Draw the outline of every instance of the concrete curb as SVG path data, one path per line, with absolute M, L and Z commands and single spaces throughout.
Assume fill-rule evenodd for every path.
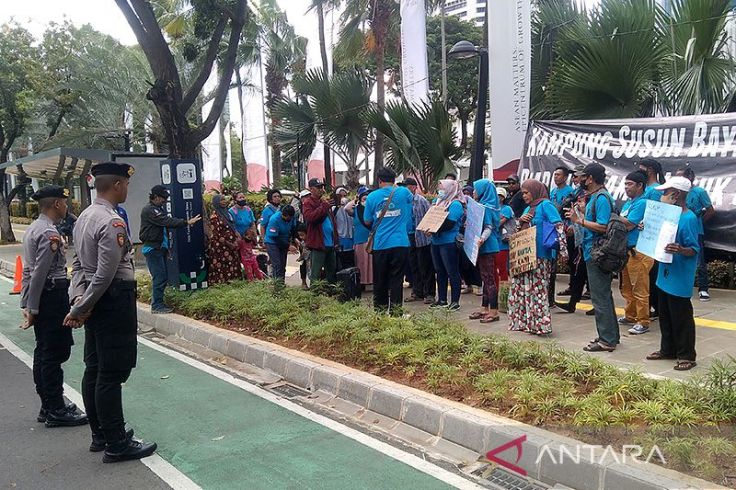
M 561 485 L 580 490 L 624 489 L 628 490 L 705 489 L 727 488 L 652 464 L 627 460 L 621 455 L 583 444 L 575 440 L 409 387 L 324 359 L 223 329 L 179 315 L 152 315 L 147 304 L 138 303 L 138 319 L 140 324 L 153 328 L 159 334 L 179 337 L 240 361 L 273 372 L 294 385 L 312 392 L 319 390 L 376 414 L 398 421 L 400 425 L 411 427 L 436 440 L 438 447 L 448 442 L 471 451 L 475 459 L 466 461 L 472 463 L 485 453 L 515 440 L 522 448 L 517 462 L 515 445 L 496 456 L 520 467 L 531 477 L 550 485 Z M 564 464 L 559 464 L 564 453 Z M 525 435 L 525 442 L 518 441 Z

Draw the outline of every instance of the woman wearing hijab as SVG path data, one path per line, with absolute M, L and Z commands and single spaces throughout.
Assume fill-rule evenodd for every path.
M 472 313 L 469 317 L 471 320 L 479 319 L 481 323 L 488 323 L 499 321 L 498 308 L 498 287 L 495 276 L 496 269 L 495 264 L 495 256 L 499 251 L 499 245 L 496 232 L 500 225 L 500 219 L 499 210 L 500 206 L 496 186 L 488 179 L 479 179 L 474 182 L 474 196 L 478 203 L 484 206 L 483 228 L 480 236 L 476 239 L 479 246 L 477 265 L 481 276 L 483 289 L 482 304 L 483 309 Z
M 455 242 L 460 226 L 460 221 L 464 214 L 463 202 L 464 196 L 457 181 L 449 179 L 439 180 L 438 197 L 435 205 L 446 208 L 448 212 L 445 221 L 438 231 L 431 236 L 431 249 L 433 262 L 437 275 L 437 301 L 429 307 L 437 309 L 441 308 L 456 312 L 460 307 L 459 303 L 461 291 L 461 282 L 459 266 L 459 251 Z M 450 303 L 447 302 L 447 294 L 448 280 L 450 285 L 451 293 Z
M 209 263 L 208 276 L 208 284 L 211 285 L 228 282 L 242 278 L 238 242 L 239 238 L 232 215 L 228 212 L 229 197 L 221 195 L 217 195 L 212 198 L 213 212 L 210 218 L 211 231 L 212 235 L 208 243 L 207 254 Z
M 358 191 L 358 198 L 354 201 L 350 201 L 345 207 L 346 213 L 353 218 L 353 246 L 356 265 L 360 271 L 361 284 L 365 286 L 373 283 L 373 274 L 372 259 L 365 249 L 365 245 L 368 239 L 370 233 L 370 229 L 366 227 L 363 218 L 363 214 L 366 201 L 371 189 L 362 186 Z
M 539 181 L 531 179 L 523 182 L 521 189 L 523 199 L 527 206 L 519 220 L 521 231 L 532 226 L 536 228 L 536 244 L 537 262 L 533 270 L 512 277 L 509 291 L 508 304 L 509 329 L 539 335 L 552 334 L 551 319 L 548 296 L 549 283 L 553 264 L 559 249 L 564 261 L 567 257 L 566 240 L 562 221 L 558 211 L 549 199 L 547 187 Z M 545 247 L 545 229 L 554 228 L 556 236 L 556 245 Z

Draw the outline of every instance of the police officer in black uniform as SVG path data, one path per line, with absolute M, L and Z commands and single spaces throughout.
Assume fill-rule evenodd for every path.
M 61 365 L 69 359 L 73 342 L 72 331 L 63 325 L 64 317 L 69 311 L 69 300 L 67 292 L 69 285 L 66 268 L 65 245 L 55 226 L 66 216 L 69 190 L 58 186 L 47 186 L 42 188 L 31 197 L 39 203 L 39 217 L 29 227 L 24 236 L 24 264 L 22 278 L 21 305 L 25 319 L 22 329 L 34 327 L 36 342 L 33 359 L 33 377 L 37 392 L 41 400 L 41 407 L 37 420 L 49 427 L 84 425 L 88 418 L 73 404 L 67 405 L 63 395 L 63 371 Z
M 156 450 L 157 445 L 132 438 L 132 431 L 126 431 L 122 405 L 122 384 L 128 379 L 137 357 L 137 330 L 136 285 L 131 254 L 132 250 L 125 223 L 115 210 L 127 197 L 129 178 L 134 174 L 134 167 L 123 163 L 107 162 L 98 164 L 91 169 L 97 196 L 94 202 L 80 214 L 74 229 L 75 252 L 70 293 L 72 300 L 71 310 L 64 321 L 65 325 L 77 328 L 85 324 L 85 344 L 84 359 L 86 368 L 82 382 L 82 393 L 92 432 L 91 451 L 105 451 L 103 462 L 110 463 L 147 457 Z

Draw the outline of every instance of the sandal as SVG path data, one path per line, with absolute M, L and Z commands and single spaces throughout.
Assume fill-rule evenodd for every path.
M 668 360 L 677 359 L 673 356 L 668 356 L 664 355 L 661 351 L 657 351 L 652 353 L 647 356 L 646 357 L 647 360 Z
M 424 298 L 417 297 L 412 295 L 412 296 L 409 297 L 405 299 L 404 300 L 405 303 L 420 301 L 424 301 Z
M 684 371 L 689 370 L 698 365 L 695 361 L 683 360 L 678 360 L 678 361 L 674 367 L 674 370 L 679 371 Z
M 485 324 L 500 321 L 500 316 L 495 316 L 485 315 L 480 319 L 480 323 Z
M 471 320 L 475 320 L 482 319 L 486 314 L 485 312 L 481 311 L 477 311 L 472 313 L 467 317 Z
M 599 341 L 599 342 L 589 344 L 589 345 L 583 348 L 584 351 L 589 352 L 613 352 L 615 349 L 615 347 L 610 346 Z

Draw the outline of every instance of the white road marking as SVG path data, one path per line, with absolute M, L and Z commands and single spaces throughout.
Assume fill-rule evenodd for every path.
M 420 458 L 369 436 L 359 431 L 343 425 L 331 419 L 311 411 L 297 404 L 282 398 L 264 389 L 246 382 L 216 368 L 164 347 L 139 336 L 139 342 L 146 346 L 169 356 L 261 398 L 332 430 L 427 474 L 447 484 L 460 489 L 482 489 L 485 488 Z
M 191 480 L 172 465 L 157 454 L 154 453 L 152 456 L 139 460 L 163 481 L 174 490 L 201 490 L 201 487 Z M 32 357 L 0 332 L 0 343 L 13 355 L 25 364 L 32 369 Z M 79 407 L 84 407 L 84 405 L 81 394 L 65 383 L 64 386 L 65 396 Z

